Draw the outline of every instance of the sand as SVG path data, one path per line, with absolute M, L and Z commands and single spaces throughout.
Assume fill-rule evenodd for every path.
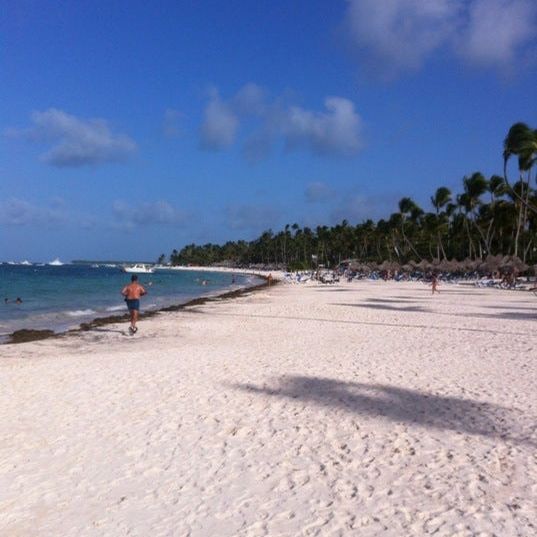
M 281 285 L 237 299 L 220 301 L 142 320 L 138 334 L 129 338 L 125 325 L 111 325 L 64 338 L 0 347 L 0 535 L 10 536 L 337 536 L 341 535 L 532 536 L 537 535 L 537 299 L 530 293 L 481 289 L 459 285 L 441 285 L 441 295 L 430 297 L 430 287 L 417 283 L 362 282 L 336 285 Z

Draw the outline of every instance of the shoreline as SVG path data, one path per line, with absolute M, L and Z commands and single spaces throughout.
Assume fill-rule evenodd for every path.
M 224 269 L 220 270 L 214 268 L 210 270 L 206 267 L 183 267 L 173 270 L 187 270 L 205 272 L 234 272 L 238 274 L 251 275 L 265 280 L 263 283 L 251 286 L 247 286 L 230 291 L 226 290 L 191 299 L 186 302 L 163 307 L 140 314 L 140 319 L 148 319 L 160 313 L 180 311 L 191 306 L 201 305 L 212 301 L 235 298 L 268 287 L 268 277 L 260 272 L 246 272 L 236 269 Z M 117 315 L 111 315 L 95 318 L 89 321 L 80 323 L 78 327 L 62 331 L 56 331 L 49 329 L 29 329 L 25 328 L 14 331 L 6 335 L 6 341 L 0 342 L 0 345 L 18 344 L 47 339 L 65 337 L 82 332 L 86 332 L 98 327 L 127 321 L 129 317 L 128 313 Z M 272 285 L 276 284 L 279 280 L 272 278 Z

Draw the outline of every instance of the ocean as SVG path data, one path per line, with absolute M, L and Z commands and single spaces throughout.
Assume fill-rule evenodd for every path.
M 118 266 L 67 264 L 61 266 L 0 264 L 0 339 L 19 329 L 50 329 L 59 332 L 78 327 L 80 323 L 100 317 L 127 313 L 121 290 L 130 280 L 130 274 L 123 273 Z M 186 270 L 158 270 L 151 274 L 139 274 L 139 280 L 149 293 L 141 299 L 141 312 L 160 309 L 167 306 L 181 304 L 195 298 L 215 294 L 261 283 L 261 279 L 251 275 L 235 274 L 233 283 L 231 273 Z M 16 302 L 17 297 L 21 299 L 21 303 Z M 207 281 L 207 285 L 202 285 L 203 280 Z

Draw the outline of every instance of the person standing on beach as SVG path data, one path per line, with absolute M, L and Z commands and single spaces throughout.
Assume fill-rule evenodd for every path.
M 432 276 L 431 280 L 432 290 L 432 294 L 439 293 L 438 286 L 438 277 L 436 273 L 433 273 Z
M 129 329 L 131 334 L 135 334 L 137 330 L 136 324 L 138 320 L 139 316 L 140 300 L 141 296 L 145 295 L 146 291 L 142 285 L 138 283 L 138 276 L 134 273 L 131 277 L 131 283 L 125 286 L 121 292 L 125 299 L 130 315 L 130 325 Z

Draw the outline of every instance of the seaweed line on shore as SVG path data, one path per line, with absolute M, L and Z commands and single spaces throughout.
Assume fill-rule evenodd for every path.
M 28 342 L 52 338 L 59 338 L 82 332 L 89 331 L 94 328 L 124 322 L 130 318 L 127 312 L 126 314 L 95 318 L 89 322 L 81 323 L 78 328 L 68 330 L 64 332 L 57 332 L 47 329 L 42 330 L 34 329 L 23 329 L 17 330 L 8 335 L 8 339 L 2 344 L 15 344 Z M 145 312 L 140 315 L 140 319 L 146 319 L 164 312 L 173 312 L 180 311 L 188 307 L 197 306 L 218 300 L 238 298 L 260 290 L 269 287 L 269 281 L 267 276 L 254 274 L 257 277 L 265 280 L 263 283 L 256 285 L 209 296 L 195 298 L 182 304 L 173 305 L 158 309 Z M 279 281 L 273 277 L 270 285 L 276 285 Z

